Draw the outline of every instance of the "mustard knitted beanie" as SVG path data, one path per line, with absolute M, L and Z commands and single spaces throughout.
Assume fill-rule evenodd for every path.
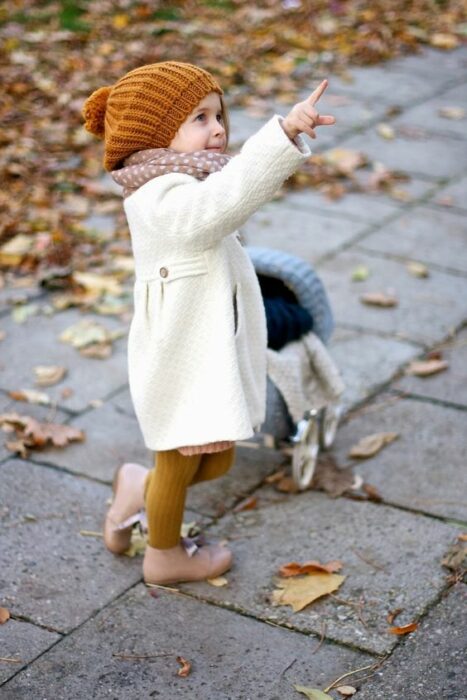
M 83 113 L 86 129 L 95 135 L 105 140 L 104 168 L 109 171 L 116 169 L 126 157 L 137 151 L 151 148 L 168 147 L 181 125 L 201 100 L 211 92 L 223 93 L 215 79 L 206 71 L 191 64 L 171 61 L 146 65 L 132 70 L 111 86 L 103 87 L 93 92 L 84 104 Z

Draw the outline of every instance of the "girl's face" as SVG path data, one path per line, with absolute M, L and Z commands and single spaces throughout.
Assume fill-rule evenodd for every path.
M 169 147 L 178 152 L 192 153 L 201 150 L 209 150 L 213 152 L 223 152 L 226 147 L 226 130 L 223 121 L 223 116 L 221 100 L 219 93 L 211 92 L 201 101 L 180 127 Z

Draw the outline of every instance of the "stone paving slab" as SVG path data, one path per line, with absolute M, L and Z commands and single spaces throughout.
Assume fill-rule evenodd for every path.
M 71 420 L 70 425 L 85 431 L 85 441 L 81 443 L 72 443 L 65 449 L 49 448 L 40 452 L 39 460 L 43 463 L 55 465 L 66 469 L 74 473 L 83 475 L 106 482 L 111 483 L 117 467 L 124 462 L 138 462 L 147 467 L 152 467 L 152 453 L 146 449 L 140 429 L 136 419 L 120 411 L 111 399 L 101 406 L 89 411 L 82 415 Z M 32 455 L 33 461 L 36 455 Z
M 381 337 L 377 335 L 338 328 L 334 333 L 329 346 L 329 350 L 341 373 L 346 387 L 342 401 L 345 411 L 372 394 L 380 387 L 390 380 L 403 364 L 420 354 L 420 349 L 416 346 L 393 339 Z
M 335 258 L 320 265 L 319 273 L 330 298 L 336 322 L 345 326 L 351 324 L 359 328 L 394 335 L 399 339 L 429 345 L 439 342 L 461 324 L 466 317 L 465 296 L 466 282 L 464 278 L 431 269 L 429 277 L 424 279 L 416 278 L 407 271 L 405 263 L 379 257 L 355 250 L 338 253 Z M 396 293 L 399 303 L 397 307 L 387 308 L 368 306 L 360 301 L 361 295 L 368 292 L 389 292 Z M 353 269 L 362 265 L 369 269 L 370 275 L 366 281 L 353 282 L 351 278 Z
M 346 221 L 351 220 L 379 224 L 386 218 L 396 215 L 401 208 L 406 206 L 406 202 L 400 201 L 383 194 L 378 194 L 366 192 L 354 193 L 347 193 L 338 200 L 330 200 L 318 189 L 304 189 L 296 191 L 288 191 L 285 199 L 280 202 L 290 207 L 312 212 L 316 210 L 323 211 L 330 214 L 342 216 Z M 405 193 L 409 202 L 425 196 L 434 189 L 433 183 L 412 177 L 409 181 L 401 183 L 399 189 Z
M 204 599 L 234 606 L 250 615 L 289 625 L 298 630 L 320 634 L 326 622 L 326 637 L 374 653 L 389 652 L 398 641 L 387 630 L 386 614 L 394 608 L 404 608 L 401 624 L 419 617 L 434 600 L 445 585 L 445 573 L 439 561 L 458 532 L 456 528 L 426 517 L 367 502 L 358 502 L 345 499 L 333 500 L 320 493 L 308 492 L 286 498 L 276 493 L 273 501 L 270 487 L 256 492 L 259 502 L 258 509 L 227 517 L 212 531 L 217 537 L 230 539 L 235 558 L 232 570 L 227 575 L 229 586 L 215 589 L 205 582 L 195 585 L 185 584 L 181 587 Z M 289 606 L 273 607 L 269 600 L 280 565 L 293 561 L 301 562 L 315 559 L 325 562 L 336 559 L 344 563 L 342 572 L 347 578 L 337 593 L 339 600 L 328 597 L 294 614 Z M 359 615 L 359 601 L 362 596 L 365 602 Z M 269 505 L 262 506 L 262 500 L 269 500 Z
M 365 436 L 381 432 L 395 432 L 399 434 L 399 438 L 386 447 L 374 457 L 358 462 L 358 473 L 367 481 L 376 487 L 386 502 L 443 517 L 467 521 L 467 472 L 465 468 L 465 427 L 467 423 L 465 411 L 453 409 L 420 401 L 387 397 L 387 402 L 380 402 L 373 410 L 363 411 L 339 429 L 333 449 L 341 465 L 349 461 L 346 457 L 350 448 Z
M 67 700 L 71 697 L 109 698 L 118 699 L 161 697 L 165 699 L 240 700 L 291 700 L 299 697 L 292 684 L 323 687 L 343 673 L 372 662 L 371 656 L 325 643 L 314 655 L 317 639 L 274 627 L 192 599 L 158 591 L 154 600 L 143 586 L 137 586 L 39 659 L 28 669 L 2 688 L 2 699 L 19 700 L 34 697 Z M 180 666 L 175 658 L 180 655 L 192 663 L 191 673 L 185 678 L 176 675 Z M 155 655 L 153 659 L 129 660 L 113 657 L 114 653 Z
M 467 46 L 462 46 L 454 50 L 447 51 L 428 47 L 424 47 L 416 53 L 411 55 L 393 59 L 384 65 L 393 70 L 399 72 L 404 71 L 418 75 L 423 76 L 433 82 L 441 89 L 452 79 L 456 80 L 465 73 L 467 66 Z
M 109 488 L 55 470 L 18 460 L 9 460 L 0 466 L 2 485 L 0 496 L 0 511 L 3 515 L 0 528 L 0 604 L 16 614 L 60 632 L 68 632 L 141 579 L 141 562 L 127 557 L 116 557 L 105 550 L 101 537 L 83 536 L 80 531 L 101 532 L 106 500 L 111 496 Z
M 449 363 L 448 370 L 428 377 L 421 377 L 406 375 L 392 386 L 405 392 L 438 400 L 451 402 L 467 407 L 467 328 L 458 334 L 453 340 L 441 348 L 442 358 Z
M 20 663 L 15 663 L 0 661 L 0 685 L 17 673 L 50 647 L 62 638 L 60 635 L 24 621 L 15 620 L 10 618 L 7 623 L 0 626 L 0 644 L 1 654 L 3 658 L 17 659 Z
M 8 334 L 2 343 L 2 356 L 9 359 L 0 366 L 0 388 L 7 390 L 15 390 L 34 387 L 34 377 L 33 368 L 38 365 L 60 365 L 68 368 L 68 374 L 60 383 L 45 390 L 52 400 L 67 410 L 79 412 L 88 407 L 90 401 L 103 398 L 127 383 L 126 337 L 114 342 L 112 356 L 105 361 L 84 357 L 74 348 L 58 339 L 60 334 L 66 329 L 84 318 L 96 321 L 110 330 L 123 328 L 122 322 L 116 319 L 88 314 L 84 315 L 77 310 L 69 310 L 49 317 L 43 316 L 30 317 L 25 323 L 17 324 L 11 318 L 2 320 L 2 328 Z M 65 387 L 71 389 L 73 393 L 65 399 L 60 395 Z M 33 338 L 33 352 L 31 352 L 31 338 Z
M 467 696 L 466 686 L 467 666 L 467 657 L 465 653 L 467 646 L 467 587 L 460 582 L 449 593 L 429 614 L 415 633 L 411 634 L 386 663 L 361 689 L 358 694 L 359 700 L 388 700 L 389 692 L 391 700 L 421 699 L 426 700 L 465 700 Z
M 379 136 L 375 128 L 369 128 L 364 133 L 349 137 L 342 141 L 341 147 L 361 151 L 371 160 L 379 162 L 390 169 L 438 180 L 444 178 L 452 177 L 464 173 L 467 156 L 467 141 L 425 133 L 424 137 L 415 138 L 401 137 L 388 140 Z
M 263 207 L 261 211 L 253 215 L 241 230 L 247 245 L 265 247 L 276 248 L 300 257 L 311 263 L 315 263 L 325 255 L 336 252 L 340 248 L 365 230 L 366 224 L 362 222 L 350 221 L 335 217 L 324 212 L 308 211 L 290 207 L 287 202 L 275 203 Z
M 366 237 L 358 246 L 363 249 L 410 258 L 424 263 L 433 264 L 467 274 L 467 217 L 449 210 L 435 211 L 431 208 L 419 207 L 382 226 L 380 230 Z
M 357 97 L 376 99 L 386 105 L 396 105 L 404 107 L 413 103 L 428 99 L 436 94 L 441 89 L 446 86 L 446 76 L 427 80 L 426 76 L 407 71 L 403 60 L 399 63 L 388 61 L 384 65 L 359 67 L 347 71 L 344 77 L 332 76 L 332 91 L 341 94 L 348 94 Z M 458 81 L 460 76 L 456 76 Z
M 467 139 L 467 82 L 452 88 L 421 104 L 406 111 L 391 122 L 397 133 L 400 129 L 414 128 L 422 132 L 427 131 L 433 135 L 444 134 L 460 138 Z M 444 117 L 440 114 L 440 110 L 447 107 L 455 107 L 465 109 L 466 115 L 461 119 L 452 119 Z

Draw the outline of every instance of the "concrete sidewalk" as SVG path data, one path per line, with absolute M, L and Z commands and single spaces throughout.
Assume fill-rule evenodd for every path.
M 109 360 L 88 359 L 57 339 L 61 332 L 83 317 L 79 309 L 32 316 L 19 325 L 12 317 L 12 302 L 23 301 L 46 310 L 49 298 L 38 288 L 0 290 L 0 350 L 0 412 L 13 411 L 84 429 L 87 441 L 64 448 L 32 452 L 28 459 L 15 458 L 0 444 L 0 605 L 10 610 L 12 618 L 0 627 L 0 697 L 7 699 L 142 698 L 220 700 L 282 700 L 302 697 L 293 685 L 324 689 L 341 675 L 364 668 L 341 682 L 356 687 L 361 700 L 461 700 L 466 698 L 466 586 L 440 564 L 448 550 L 467 529 L 466 449 L 467 397 L 467 120 L 440 117 L 440 107 L 467 107 L 467 49 L 447 53 L 430 51 L 373 68 L 354 69 L 352 83 L 333 78 L 322 113 L 336 113 L 338 126 L 318 134 L 317 151 L 336 146 L 362 151 L 370 160 L 412 175 L 401 200 L 382 194 L 354 193 L 330 203 L 316 190 L 293 191 L 259 211 L 244 229 L 246 243 L 280 248 L 303 257 L 317 267 L 330 296 L 338 326 L 329 347 L 347 382 L 346 415 L 332 452 L 341 465 L 351 464 L 347 452 L 362 436 L 383 431 L 398 432 L 399 438 L 371 459 L 354 466 L 356 472 L 381 493 L 381 504 L 344 497 L 335 500 L 320 492 L 281 494 L 263 480 L 283 463 L 283 455 L 271 449 L 240 447 L 234 470 L 218 482 L 196 486 L 190 491 L 185 520 L 201 523 L 209 535 L 229 539 L 236 558 L 225 588 L 203 583 L 181 586 L 178 592 L 158 590 L 150 596 L 141 581 L 141 558 L 115 557 L 105 551 L 99 537 L 114 470 L 122 460 L 151 464 L 135 420 L 127 386 L 125 337 L 115 341 Z M 346 580 L 335 597 L 326 597 L 295 614 L 289 607 L 272 607 L 270 597 L 278 567 L 287 561 L 342 559 Z M 12 401 L 7 392 L 33 386 L 32 368 L 42 364 L 68 367 L 67 379 L 46 391 L 57 405 L 56 410 Z M 445 372 L 426 378 L 405 375 L 404 366 L 438 348 L 450 365 Z M 232 114 L 233 142 L 240 142 L 264 122 L 238 110 Z M 391 309 L 366 306 L 359 299 L 364 292 L 393 292 L 400 303 Z M 404 638 L 388 633 L 387 614 L 402 608 L 395 625 L 419 622 L 418 630 Z M 250 493 L 257 497 L 257 509 L 234 513 L 234 506 Z M 420 279 L 407 270 L 409 260 L 425 264 L 429 275 Z M 193 663 L 189 677 L 178 677 L 177 655 Z M 123 327 L 119 319 L 89 314 L 111 330 Z M 370 272 L 366 281 L 352 282 L 352 271 L 363 264 Z M 383 121 L 394 129 L 394 139 L 382 139 L 376 128 Z

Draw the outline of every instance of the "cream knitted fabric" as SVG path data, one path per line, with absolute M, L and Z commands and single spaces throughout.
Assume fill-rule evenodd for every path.
M 130 331 L 128 350 L 130 388 L 135 409 L 147 447 L 157 451 L 226 440 L 235 441 L 249 438 L 265 418 L 266 382 L 266 327 L 263 303 L 255 269 L 234 232 L 263 204 L 270 200 L 279 187 L 311 153 L 299 137 L 295 146 L 281 128 L 279 117 L 275 117 L 246 142 L 241 152 L 222 169 L 201 182 L 186 174 L 173 173 L 150 180 L 125 200 L 124 205 L 130 229 L 135 260 L 135 309 Z

